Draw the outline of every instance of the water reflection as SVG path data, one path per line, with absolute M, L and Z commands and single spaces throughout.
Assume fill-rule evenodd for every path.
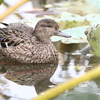
M 2 58 L 1 60 L 0 58 L 0 64 L 1 62 L 0 68 L 0 72 L 1 74 L 6 73 L 4 78 L 2 75 L 3 79 L 1 78 L 0 78 L 1 80 L 5 79 L 4 80 L 4 82 L 8 82 L 6 84 L 6 86 L 9 86 L 4 88 L 6 88 L 6 92 L 3 92 L 3 89 L 2 92 L 5 95 L 14 97 L 19 98 L 25 99 L 25 97 L 26 96 L 22 96 L 25 95 L 27 96 L 26 100 L 27 99 L 29 99 L 36 96 L 37 94 L 38 93 L 39 93 L 49 88 L 48 86 L 53 84 L 49 81 L 50 78 L 53 74 L 56 69 L 57 65 L 57 63 L 53 64 L 24 64 L 13 61 L 9 59 Z M 26 89 L 23 89 L 23 91 L 20 89 L 24 88 Z M 21 91 L 21 95 L 19 92 L 17 91 Z M 6 80 L 5 78 L 6 78 L 10 80 Z M 2 84 L 1 87 L 3 88 Z M 32 91 L 33 89 L 33 93 Z
M 58 64 L 58 66 L 55 72 L 51 78 L 50 79 L 51 82 L 55 84 L 58 84 L 66 81 L 70 79 L 70 78 L 74 78 L 79 76 L 85 73 L 86 66 L 88 66 L 89 62 L 85 55 L 81 55 L 80 53 L 68 53 L 67 55 L 67 53 L 63 55 L 65 59 L 64 60 L 64 64 L 60 65 L 62 64 Z

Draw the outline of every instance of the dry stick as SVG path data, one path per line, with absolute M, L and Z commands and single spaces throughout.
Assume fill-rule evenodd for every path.
M 5 18 L 15 10 L 22 5 L 27 2 L 31 0 L 19 0 L 19 2 L 12 6 L 7 9 L 4 13 L 0 15 L 0 21 L 1 21 Z
M 18 18 L 23 19 L 23 18 L 20 14 L 16 13 L 14 13 Z M 4 1 L 3 2 L 4 6 L 8 7 L 7 8 L 8 10 L 9 4 Z

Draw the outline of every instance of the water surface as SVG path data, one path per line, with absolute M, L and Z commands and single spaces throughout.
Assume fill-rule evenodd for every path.
M 27 100 L 36 97 L 37 95 L 45 90 L 63 82 L 68 81 L 69 79 L 78 77 L 78 76 L 83 74 L 87 71 L 91 69 L 91 67 L 87 67 L 90 63 L 90 61 L 86 55 L 82 55 L 76 52 L 81 49 L 86 45 L 88 45 L 84 43 L 80 44 L 74 44 L 76 43 L 70 44 L 64 44 L 60 42 L 56 42 L 58 43 L 54 43 L 54 44 L 59 52 L 60 52 L 59 57 L 59 62 L 48 64 L 24 64 L 8 59 L 2 58 L 2 56 L 1 55 L 0 62 L 0 90 L 1 100 L 4 98 L 5 98 L 8 100 L 15 100 L 13 99 L 20 100 Z M 96 80 L 95 78 L 95 84 L 96 82 L 99 87 L 98 79 Z M 85 87 L 86 87 L 91 83 L 87 82 Z M 94 67 L 96 63 L 97 64 L 96 62 L 94 65 Z M 83 89 L 78 89 L 81 90 Z

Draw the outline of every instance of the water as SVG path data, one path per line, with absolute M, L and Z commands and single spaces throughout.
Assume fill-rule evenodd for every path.
M 4 98 L 10 98 L 7 100 L 24 100 L 22 99 L 27 100 L 36 97 L 37 95 L 38 94 L 49 88 L 61 83 L 67 81 L 71 78 L 74 78 L 85 73 L 84 71 L 89 62 L 85 55 L 81 55 L 78 53 L 72 53 L 84 47 L 87 44 L 70 44 L 66 45 L 60 42 L 56 42 L 58 43 L 54 43 L 57 48 L 57 50 L 61 52 L 59 55 L 60 55 L 60 58 L 59 63 L 51 64 L 22 64 L 18 62 L 13 61 L 9 59 L 6 59 L 1 57 L 0 62 L 0 94 L 2 95 L 1 99 Z M 12 98 L 14 99 L 11 99 Z

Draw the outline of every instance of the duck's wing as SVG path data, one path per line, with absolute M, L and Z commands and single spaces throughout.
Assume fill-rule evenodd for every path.
M 10 45 L 14 45 L 14 46 L 19 44 L 25 41 L 31 39 L 29 38 L 33 37 L 33 33 L 34 29 L 31 27 L 23 23 L 18 23 L 20 22 L 16 23 L 9 23 L 11 24 L 4 23 L 0 23 L 6 26 L 6 28 L 0 28 L 0 36 L 1 46 L 6 47 L 6 44 L 4 43 L 8 43 L 8 47 Z
M 1 54 L 3 54 L 4 57 L 10 58 L 20 62 L 26 62 L 30 63 L 33 62 L 28 60 L 31 60 L 32 52 L 32 47 L 31 38 L 34 38 L 32 36 L 30 39 L 30 37 L 26 35 L 23 33 L 25 35 L 20 35 L 19 37 L 19 34 L 23 34 L 18 30 L 11 30 L 7 28 L 0 28 L 0 32 L 1 42 L 0 50 Z M 18 37 L 17 35 L 18 33 Z
M 33 44 L 30 45 L 31 41 L 28 36 L 24 35 L 26 37 L 22 37 L 21 39 L 22 34 L 20 37 L 15 34 L 20 34 L 22 33 L 18 30 L 12 30 L 5 28 L 0 28 L 0 32 L 1 42 L 0 51 L 3 56 L 9 58 L 16 60 L 20 62 L 24 62 L 27 57 L 31 59 L 30 55 L 31 56 L 32 55 L 31 50 L 32 52 L 32 47 L 30 50 L 30 46 L 33 46 L 31 45 Z
M 21 43 L 25 43 L 23 42 L 29 39 L 29 36 L 25 35 L 25 33 L 18 30 L 11 30 L 7 28 L 0 28 L 0 38 L 1 46 L 4 48 L 8 47 L 6 46 L 11 46 L 11 45 L 15 46 L 20 44 Z
M 1 21 L 1 24 L 5 25 L 7 29 L 12 30 L 17 30 L 21 32 L 23 34 L 24 33 L 28 35 L 33 35 L 34 28 L 33 30 L 33 28 L 29 26 L 24 23 L 17 22 L 15 23 L 9 23 L 11 24 L 3 23 Z

